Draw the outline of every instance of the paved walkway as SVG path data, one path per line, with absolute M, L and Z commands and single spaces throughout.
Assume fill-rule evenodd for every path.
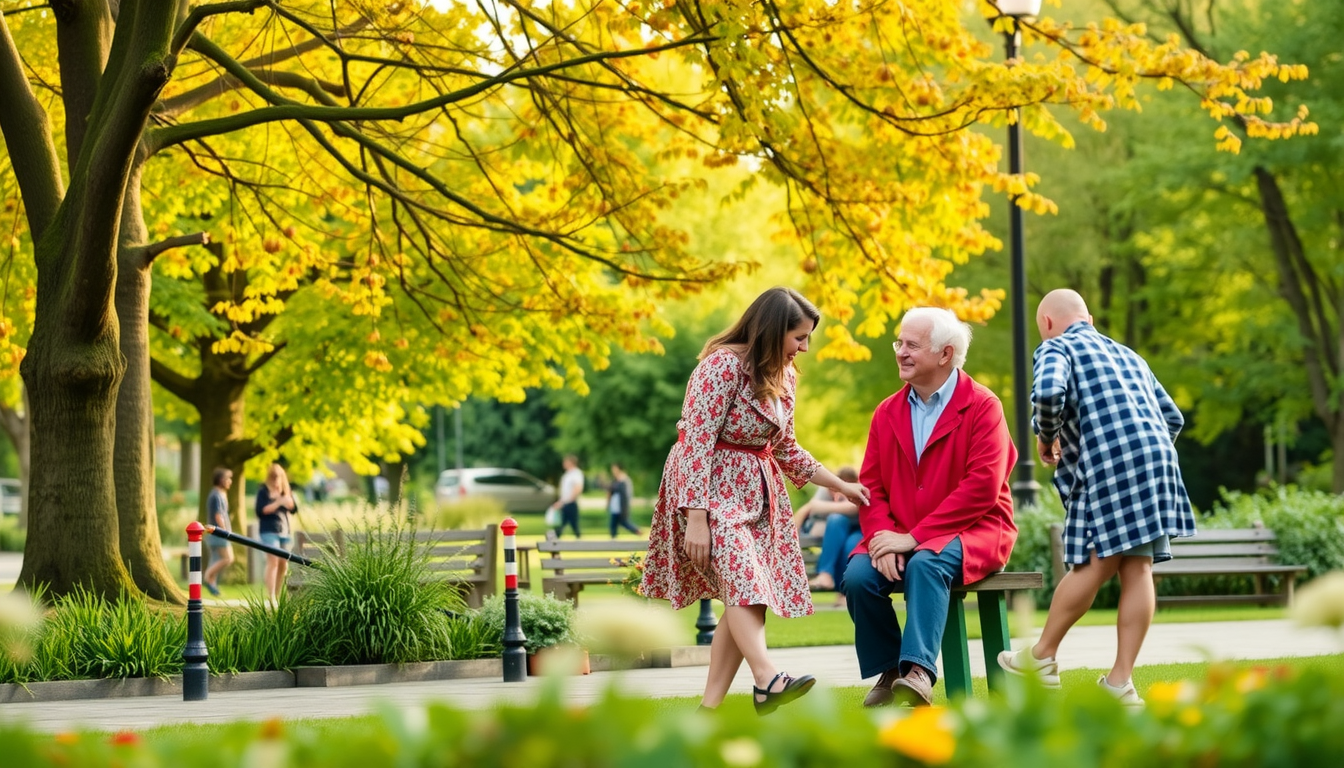
M 331 688 L 297 688 L 212 693 L 207 701 L 186 703 L 176 696 L 7 704 L 0 705 L 0 722 L 22 722 L 41 731 L 55 732 L 83 728 L 111 731 L 183 723 L 216 723 L 274 718 L 329 718 L 366 715 L 378 701 L 406 707 L 439 700 L 466 709 L 486 708 L 502 702 L 527 703 L 535 700 L 548 680 L 533 678 L 523 683 L 506 684 L 492 678 Z M 1344 637 L 1325 630 L 1304 630 L 1285 620 L 1153 625 L 1139 664 L 1195 662 L 1211 659 L 1248 659 L 1338 654 L 1344 651 Z M 570 702 L 592 702 L 613 686 L 652 697 L 698 697 L 704 684 L 705 667 L 595 673 L 562 681 Z M 771 654 L 783 670 L 816 675 L 823 686 L 861 686 L 852 645 L 775 650 Z M 1062 668 L 1109 668 L 1114 651 L 1113 627 L 1076 627 L 1061 650 Z M 732 686 L 734 693 L 748 695 L 751 683 L 745 665 Z M 979 641 L 971 641 L 972 673 L 984 676 Z

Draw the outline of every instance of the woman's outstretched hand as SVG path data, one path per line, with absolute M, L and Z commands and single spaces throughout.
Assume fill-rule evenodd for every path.
M 845 497 L 851 502 L 860 507 L 868 505 L 869 501 L 869 493 L 866 487 L 857 482 L 842 482 L 842 484 L 834 490 Z

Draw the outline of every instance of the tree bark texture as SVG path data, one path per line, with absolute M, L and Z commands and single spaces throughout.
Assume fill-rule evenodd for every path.
M 43 586 L 51 596 L 66 594 L 81 586 L 111 599 L 135 590 L 121 557 L 113 470 L 115 399 L 123 368 L 114 318 L 109 310 L 104 332 L 87 341 L 72 337 L 61 312 L 40 313 L 21 370 L 29 395 L 32 436 L 31 460 L 38 471 L 30 473 L 30 518 L 19 584 L 29 590 Z M 39 277 L 39 300 L 54 301 L 58 298 L 42 290 L 43 279 Z
M 1304 340 L 1303 362 L 1314 409 L 1330 434 L 1335 452 L 1332 468 L 1332 488 L 1337 493 L 1344 492 L 1344 417 L 1344 391 L 1339 386 L 1339 356 L 1344 353 L 1344 329 L 1340 324 L 1338 310 L 1324 298 L 1319 276 L 1308 260 L 1277 176 L 1264 166 L 1254 168 L 1261 205 L 1279 278 L 1279 291 L 1296 317 L 1299 332 Z
M 155 495 L 154 425 L 148 347 L 150 271 L 142 249 L 147 237 L 141 206 L 140 183 L 142 166 L 137 163 L 128 181 L 122 215 L 115 297 L 115 306 L 120 329 L 120 347 L 126 366 L 116 402 L 116 433 L 113 469 L 117 492 L 118 525 L 122 558 L 138 588 L 151 598 L 185 605 L 185 596 L 164 564 Z

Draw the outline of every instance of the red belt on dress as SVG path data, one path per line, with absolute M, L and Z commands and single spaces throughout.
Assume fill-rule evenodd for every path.
M 748 446 L 729 442 L 720 438 L 715 441 L 714 450 L 730 450 L 749 454 L 769 462 L 770 472 L 778 471 L 778 465 L 774 458 L 772 445 L 768 443 L 763 446 Z M 767 479 L 766 490 L 772 523 L 775 517 L 777 508 L 774 488 L 768 477 Z M 678 442 L 684 442 L 685 434 L 684 430 L 679 430 Z

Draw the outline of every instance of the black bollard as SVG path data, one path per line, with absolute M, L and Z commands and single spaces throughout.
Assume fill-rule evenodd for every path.
M 512 518 L 507 518 L 501 522 L 500 528 L 504 536 L 505 591 L 504 595 L 505 615 L 505 622 L 503 634 L 503 682 L 525 682 L 527 675 L 527 659 L 524 647 L 526 638 L 521 628 L 518 601 L 518 566 L 515 534 L 519 524 Z
M 194 520 L 187 526 L 189 557 L 189 598 L 187 610 L 187 641 L 183 654 L 183 701 L 202 701 L 208 698 L 208 667 L 206 662 L 208 655 L 203 630 L 203 610 L 201 596 L 202 581 L 201 562 L 203 525 Z
M 698 631 L 696 637 L 696 645 L 708 645 L 712 643 L 717 624 L 717 620 L 712 607 L 712 600 L 703 598 L 700 602 L 700 612 L 695 625 Z

